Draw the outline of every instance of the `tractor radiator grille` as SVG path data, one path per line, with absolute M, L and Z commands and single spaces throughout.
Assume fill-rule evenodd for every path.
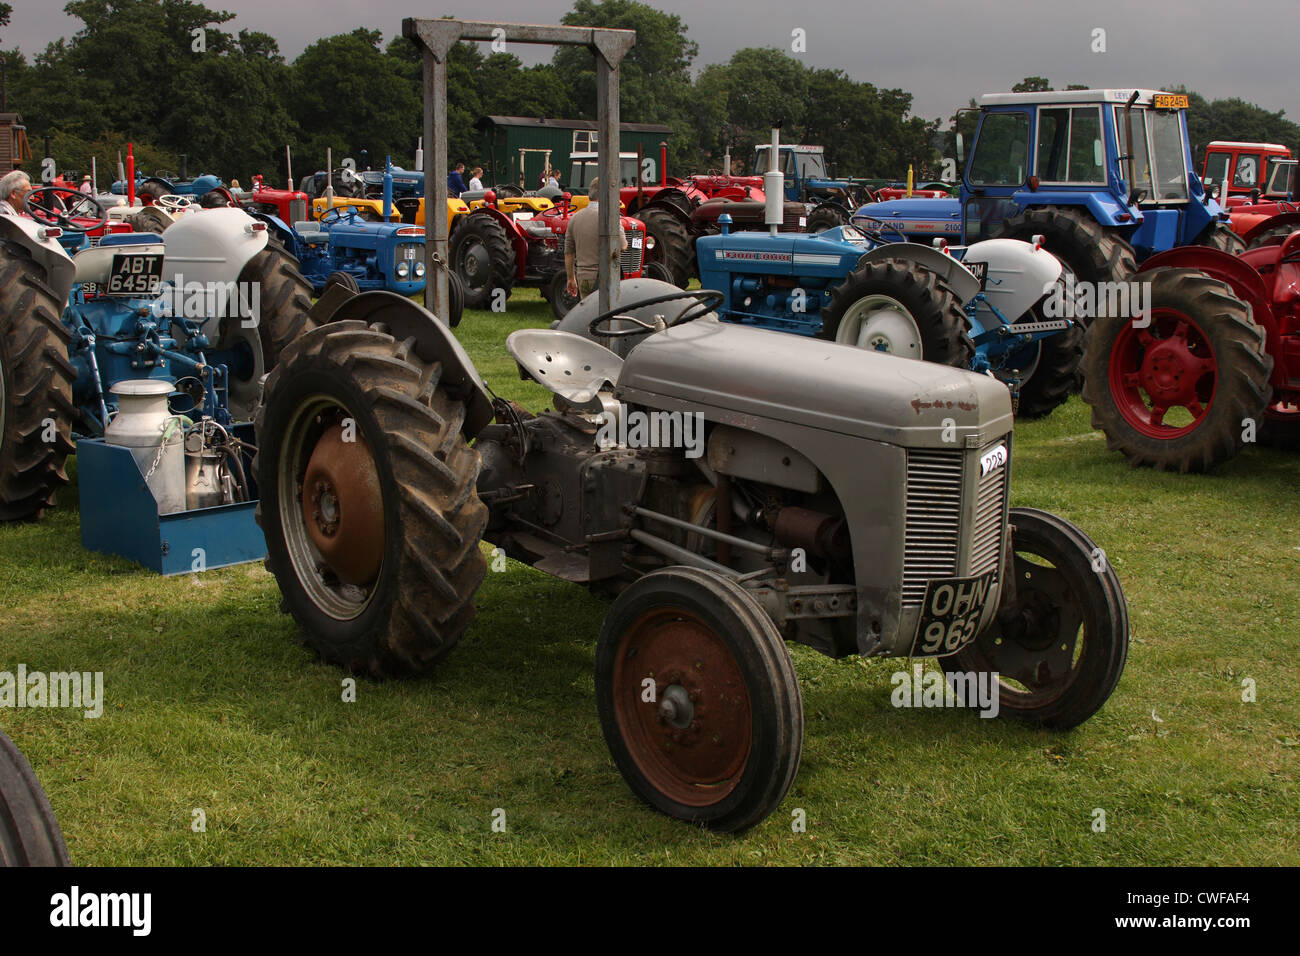
M 902 605 L 921 606 L 931 578 L 978 575 L 997 569 L 1001 554 L 1009 469 L 1007 464 L 974 481 L 973 524 L 970 530 L 969 561 L 961 561 L 961 530 L 966 466 L 978 472 L 980 456 L 999 443 L 1010 444 L 1006 437 L 974 453 L 955 450 L 936 451 L 918 450 L 908 451 Z
M 972 538 L 969 575 L 977 575 L 996 570 L 1001 556 L 1004 512 L 1008 487 L 1009 466 L 1003 466 L 980 478 L 977 488 L 974 526 Z
M 636 274 L 642 270 L 644 249 L 645 234 L 643 230 L 628 230 L 628 247 L 621 254 L 621 270 L 624 275 Z M 633 238 L 640 238 L 641 241 L 638 248 L 633 246 Z
M 923 604 L 928 581 L 932 578 L 956 576 L 960 534 L 963 464 L 963 454 L 960 450 L 944 451 L 909 450 L 907 456 L 907 474 L 903 587 L 903 606 Z

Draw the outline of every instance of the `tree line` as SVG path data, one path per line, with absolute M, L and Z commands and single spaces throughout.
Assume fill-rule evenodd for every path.
M 257 31 L 223 29 L 234 15 L 191 0 L 72 0 L 63 9 L 83 26 L 30 58 L 18 49 L 2 50 L 7 108 L 22 113 L 35 154 L 43 156 L 45 139 L 60 169 L 88 171 L 94 155 L 106 183 L 129 139 L 142 169 L 178 171 L 182 154 L 192 175 L 207 171 L 245 182 L 257 171 L 278 184 L 285 179 L 285 145 L 292 145 L 295 177 L 324 167 L 327 150 L 378 166 L 386 155 L 409 168 L 421 130 L 420 63 L 414 44 L 400 36 L 384 44 L 382 31 L 362 28 L 321 38 L 287 62 L 273 36 Z M 736 158 L 747 158 L 754 143 L 765 142 L 773 119 L 783 121 L 783 141 L 824 144 L 828 160 L 841 175 L 902 178 L 911 164 L 922 178 L 938 177 L 941 155 L 952 155 L 953 135 L 939 121 L 913 116 L 911 93 L 855 80 L 840 70 L 811 68 L 785 51 L 772 48 L 739 49 L 727 62 L 695 66 L 698 49 L 681 18 L 635 0 L 575 0 L 566 24 L 634 29 L 638 40 L 621 66 L 621 118 L 626 122 L 661 123 L 671 127 L 669 169 L 683 172 L 720 168 L 728 145 Z M 513 54 L 455 45 L 448 59 L 448 159 L 483 164 L 487 152 L 474 122 L 484 115 L 595 119 L 595 68 L 591 53 L 577 48 L 558 48 L 549 62 L 527 67 Z M 1282 115 L 1236 99 L 1209 101 L 1189 90 L 1191 140 L 1200 147 L 1213 139 L 1267 140 L 1300 150 L 1300 128 Z M 1047 79 L 1027 76 L 1014 89 L 1050 89 Z M 0 28 L 9 23 L 10 5 L 0 2 Z

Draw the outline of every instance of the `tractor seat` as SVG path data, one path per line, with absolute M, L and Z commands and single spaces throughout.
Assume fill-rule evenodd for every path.
M 328 231 L 322 228 L 321 224 L 316 221 L 302 221 L 294 223 L 293 227 L 301 241 L 311 244 L 323 244 L 328 242 Z
M 75 269 L 74 282 L 81 283 L 107 284 L 110 275 L 114 255 L 125 251 L 149 254 L 165 255 L 165 247 L 161 236 L 153 233 L 121 233 L 105 235 L 97 246 L 88 247 L 77 252 L 73 258 Z
M 511 333 L 506 340 L 507 349 L 517 362 L 534 380 L 580 409 L 599 412 L 604 408 L 598 397 L 599 393 L 611 389 L 617 381 L 624 361 L 612 351 L 597 343 L 574 333 L 550 329 L 522 329 Z

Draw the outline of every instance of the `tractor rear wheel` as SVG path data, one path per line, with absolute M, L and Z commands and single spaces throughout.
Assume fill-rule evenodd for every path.
M 259 450 L 254 464 L 261 493 L 256 515 L 267 540 L 267 567 L 277 578 L 285 603 L 308 643 L 327 661 L 376 676 L 399 676 L 428 670 L 452 650 L 475 616 L 474 595 L 487 570 L 479 544 L 489 514 L 475 492 L 481 457 L 461 433 L 466 407 L 441 384 L 442 364 L 419 359 L 413 338 L 399 342 L 377 325 L 344 320 L 315 329 L 287 348 L 277 369 L 270 374 L 256 422 Z
M 1247 247 L 1245 242 L 1227 223 L 1214 223 L 1197 244 L 1217 249 L 1235 256 L 1245 251 Z
M 719 575 L 693 568 L 669 567 L 641 577 L 619 595 L 606 616 L 596 648 L 595 681 L 599 718 L 610 753 L 628 785 L 639 798 L 666 815 L 723 832 L 740 832 L 764 820 L 783 800 L 798 770 L 803 734 L 802 700 L 792 660 L 773 622 L 744 587 Z
M 448 325 L 453 328 L 458 326 L 462 318 L 465 305 L 465 290 L 459 276 L 453 271 L 449 270 L 447 274 L 449 291 L 449 308 Z
M 0 867 L 27 866 L 49 867 L 70 865 L 68 851 L 52 807 L 31 766 L 8 737 L 0 731 Z
M 1238 454 L 1244 442 L 1244 419 L 1260 422 L 1271 391 L 1268 379 L 1274 362 L 1265 349 L 1265 331 L 1251 320 L 1249 307 L 1240 301 L 1226 284 L 1193 269 L 1157 268 L 1143 275 L 1150 281 L 1150 313 L 1145 327 L 1126 317 L 1110 316 L 1095 318 L 1085 337 L 1083 400 L 1092 407 L 1092 426 L 1105 432 L 1109 449 L 1121 451 L 1134 464 L 1187 473 L 1206 471 Z
M 516 259 L 514 250 L 504 229 L 490 214 L 476 212 L 463 217 L 451 239 L 450 254 L 452 268 L 460 278 L 464 293 L 464 306 L 473 309 L 485 309 L 490 307 L 495 288 L 504 289 L 507 298 L 516 278 Z
M 283 350 L 297 338 L 316 327 L 310 313 L 313 290 L 311 284 L 300 273 L 298 260 L 275 239 L 269 239 L 266 247 L 249 260 L 240 274 L 240 283 L 257 283 L 260 311 L 257 329 L 261 340 L 265 369 L 274 369 Z
M 844 210 L 836 206 L 825 205 L 817 208 L 807 217 L 806 230 L 809 234 L 819 233 L 848 223 L 848 216 Z
M 1035 234 L 1044 236 L 1043 247 L 1060 259 L 1079 283 L 1125 282 L 1136 269 L 1136 260 L 1132 247 L 1120 237 L 1106 230 L 1086 213 L 1062 207 L 1036 207 L 1006 219 L 997 235 L 998 238 L 1012 238 L 1030 242 Z
M 1016 418 L 1027 420 L 1045 417 L 1066 401 L 1074 389 L 1083 351 L 1084 331 L 1079 325 L 1075 325 L 1065 331 L 1045 338 L 1036 343 L 1037 357 L 1031 373 L 1020 382 Z M 1037 315 L 1033 315 L 1034 322 L 1040 320 Z
M 141 197 L 148 197 L 151 202 L 156 203 L 164 196 L 173 193 L 167 186 L 159 182 L 149 181 L 141 184 L 137 190 L 137 195 Z
M 67 355 L 71 335 L 60 319 L 64 305 L 46 283 L 46 271 L 20 245 L 6 244 L 0 251 L 0 521 L 38 520 L 46 509 L 55 505 L 56 490 L 66 484 L 65 459 L 73 451 L 72 426 L 78 415 L 72 396 L 76 372 Z
M 855 268 L 840 286 L 833 290 L 830 304 L 822 310 L 823 327 L 819 335 L 824 339 L 960 368 L 969 368 L 974 355 L 974 346 L 968 333 L 969 323 L 953 290 L 937 275 L 914 261 L 900 258 L 869 261 Z
M 1284 242 L 1293 232 L 1297 231 L 1297 224 L 1289 223 L 1268 228 L 1255 235 L 1248 244 L 1247 248 L 1255 248 L 1266 245 Z
M 657 262 L 662 264 L 672 277 L 671 282 L 683 289 L 689 284 L 691 269 L 691 242 L 685 226 L 674 211 L 663 206 L 650 205 L 638 212 L 635 216 L 645 224 L 646 235 L 645 263 Z
M 1126 661 L 1129 638 L 1127 607 L 1117 576 L 1103 554 L 1081 530 L 1060 517 L 1037 509 L 1015 508 L 1009 514 L 1014 565 L 1004 573 L 1015 578 L 1015 601 L 1004 601 L 994 622 L 968 646 L 940 660 L 943 671 L 998 675 L 998 713 L 1061 730 L 1077 726 L 1101 708 L 1115 689 Z

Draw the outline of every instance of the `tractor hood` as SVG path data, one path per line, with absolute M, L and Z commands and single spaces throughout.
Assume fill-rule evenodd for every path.
M 980 441 L 1012 430 L 1012 411 L 1008 388 L 990 376 L 834 343 L 722 322 L 712 315 L 644 338 L 627 357 L 617 384 L 619 400 L 665 410 L 702 411 L 707 419 L 760 430 L 765 419 L 906 446 L 935 446 L 948 441 L 956 448 L 966 448 L 968 435 Z
M 961 202 L 955 198 L 911 198 L 866 204 L 858 209 L 851 218 L 854 224 L 861 225 L 868 220 L 874 220 L 907 234 L 928 233 L 954 241 L 961 240 Z

